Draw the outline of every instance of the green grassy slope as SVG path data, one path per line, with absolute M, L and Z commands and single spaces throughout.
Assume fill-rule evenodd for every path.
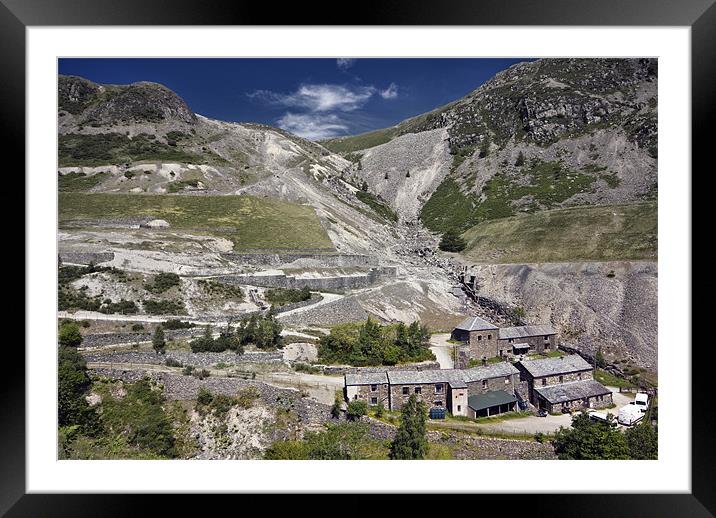
M 249 196 L 190 196 L 67 193 L 60 192 L 59 197 L 59 217 L 60 225 L 74 219 L 116 219 L 147 216 L 167 220 L 173 227 L 228 238 L 234 243 L 235 249 L 274 248 L 320 249 L 333 250 L 333 245 L 312 208 L 270 199 L 262 199 Z
M 602 261 L 607 260 L 657 260 L 657 206 L 655 202 L 622 205 L 581 207 L 552 210 L 483 222 L 467 230 L 463 235 L 468 242 L 468 246 L 462 255 L 475 262 L 501 262 L 505 263 L 577 261 L 582 260 Z

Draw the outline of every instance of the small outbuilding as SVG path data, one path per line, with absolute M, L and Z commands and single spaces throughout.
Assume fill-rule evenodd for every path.
M 468 397 L 468 416 L 473 418 L 482 417 L 486 417 L 496 415 L 515 410 L 517 399 L 514 395 L 502 390 L 488 392 L 481 394 Z

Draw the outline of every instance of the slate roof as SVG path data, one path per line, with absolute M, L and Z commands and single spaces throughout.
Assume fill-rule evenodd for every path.
M 579 381 L 544 387 L 534 387 L 536 392 L 550 403 L 555 404 L 596 396 L 609 394 L 612 392 L 598 382 L 594 380 Z
M 513 365 L 508 362 L 502 362 L 483 366 L 479 366 L 463 370 L 453 369 L 415 371 L 387 371 L 388 382 L 392 385 L 445 383 L 449 383 L 452 388 L 466 388 L 468 383 L 491 378 L 508 376 L 519 372 Z
M 525 325 L 527 326 L 508 327 L 499 329 L 499 339 L 513 339 L 556 334 L 555 329 L 550 325 Z
M 484 330 L 494 330 L 499 328 L 491 323 L 477 316 L 468 317 L 454 328 L 467 331 Z
M 471 382 L 516 374 L 519 372 L 511 363 L 504 361 L 502 362 L 475 367 L 468 369 L 462 370 L 463 378 L 466 382 Z
M 406 371 L 388 371 L 387 376 L 388 380 L 391 385 L 410 384 L 421 384 L 444 383 L 448 383 L 454 388 L 465 388 L 466 385 L 460 370 L 452 369 L 445 369 L 442 370 Z
M 498 391 L 492 391 L 482 394 L 470 396 L 468 399 L 468 406 L 475 411 L 479 411 L 491 407 L 511 403 L 517 401 L 517 397 L 499 389 Z
M 346 386 L 359 385 L 363 385 L 384 384 L 388 383 L 386 372 L 363 372 L 359 373 L 345 373 L 345 382 Z
M 519 362 L 528 373 L 533 377 L 542 377 L 587 370 L 591 370 L 592 366 L 579 355 L 574 354 L 560 357 L 552 357 L 541 359 L 524 359 Z

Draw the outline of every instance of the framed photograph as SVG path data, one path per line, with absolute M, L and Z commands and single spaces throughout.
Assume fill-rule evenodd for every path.
M 290 5 L 279 10 L 253 4 L 178 2 L 65 2 L 0 0 L 0 37 L 4 68 L 2 114 L 8 149 L 25 150 L 26 254 L 25 356 L 17 355 L 4 380 L 1 510 L 11 516 L 107 513 L 108 508 L 125 509 L 142 493 L 480 493 L 528 510 L 561 515 L 712 516 L 715 507 L 708 357 L 692 347 L 691 261 L 692 163 L 704 162 L 716 66 L 712 57 L 716 10 L 710 1 L 652 2 L 455 2 L 448 7 L 419 2 L 366 5 L 349 26 L 328 6 L 315 18 Z

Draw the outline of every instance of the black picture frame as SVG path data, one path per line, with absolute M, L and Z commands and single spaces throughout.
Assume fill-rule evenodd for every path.
M 713 94 L 716 77 L 716 8 L 713 0 L 558 0 L 537 2 L 533 0 L 459 0 L 436 2 L 423 0 L 365 1 L 349 17 L 338 2 L 282 3 L 279 10 L 270 2 L 176 0 L 0 0 L 0 53 L 2 60 L 0 119 L 5 149 L 23 149 L 25 133 L 25 31 L 28 26 L 154 25 L 293 25 L 301 22 L 308 25 L 363 25 L 405 25 L 620 26 L 687 26 L 691 28 L 692 118 L 692 164 L 709 164 L 714 110 Z M 533 515 L 570 516 L 713 516 L 716 511 L 716 460 L 712 443 L 714 432 L 714 413 L 708 411 L 711 361 L 697 361 L 692 364 L 692 409 L 701 409 L 692 413 L 692 492 L 688 494 L 509 495 L 509 508 L 504 506 L 506 495 L 481 495 L 475 503 L 486 509 L 500 500 L 508 514 L 527 511 Z M 5 369 L 1 378 L 0 433 L 0 512 L 12 516 L 117 516 L 136 513 L 141 495 L 75 495 L 25 494 L 25 361 L 23 351 L 15 347 L 14 369 Z M 185 505 L 183 498 L 165 499 L 163 513 L 170 512 L 172 505 Z M 424 508 L 444 506 L 445 500 L 423 499 Z M 17 152 L 20 167 L 24 168 L 24 155 Z M 625 480 L 639 474 L 623 473 Z M 677 345 L 691 348 L 691 342 Z

